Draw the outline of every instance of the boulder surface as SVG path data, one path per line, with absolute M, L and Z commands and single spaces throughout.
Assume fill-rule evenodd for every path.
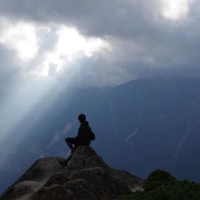
M 142 189 L 143 181 L 139 178 L 125 171 L 110 168 L 96 152 L 93 148 L 85 146 L 81 146 L 76 149 L 68 163 L 62 158 L 49 157 L 40 159 L 33 164 L 21 178 L 4 192 L 0 200 L 64 200 L 112 200 L 117 198 L 121 194 L 127 193 L 128 194 L 138 189 Z

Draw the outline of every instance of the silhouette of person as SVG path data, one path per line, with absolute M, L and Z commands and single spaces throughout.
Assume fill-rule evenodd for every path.
M 95 139 L 95 135 L 94 134 L 91 130 L 91 126 L 90 128 L 88 121 L 86 121 L 86 115 L 84 114 L 80 114 L 78 117 L 78 119 L 80 123 L 80 127 L 79 127 L 77 136 L 74 138 L 69 137 L 65 139 L 65 140 L 67 144 L 71 150 L 72 154 L 76 148 L 81 145 L 88 146 L 90 145 L 91 141 Z

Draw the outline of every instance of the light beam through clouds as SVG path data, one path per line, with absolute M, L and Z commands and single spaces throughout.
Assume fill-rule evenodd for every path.
M 10 21 L 7 19 L 1 19 L 0 24 L 3 28 L 0 32 L 0 45 L 15 52 L 17 58 L 15 67 L 20 69 L 21 73 L 17 79 L 18 80 L 9 92 L 8 99 L 1 100 L 0 111 L 0 123 L 1 131 L 0 136 L 1 142 L 8 137 L 15 128 L 36 106 L 44 97 L 49 96 L 48 100 L 45 104 L 45 108 L 58 96 L 63 89 L 69 88 L 74 85 L 73 81 L 79 72 L 81 64 L 79 61 L 83 61 L 85 59 L 93 59 L 93 56 L 97 54 L 103 49 L 109 49 L 109 46 L 106 42 L 99 38 L 82 36 L 75 28 L 69 27 L 62 24 L 47 24 L 46 26 L 38 24 L 20 21 Z M 52 34 L 56 35 L 51 42 L 52 43 L 51 48 L 46 47 L 41 37 L 45 37 L 47 38 Z M 0 88 L 0 92 L 3 90 L 3 83 Z M 6 69 L 7 66 L 0 66 Z M 53 95 L 50 94 L 54 91 Z

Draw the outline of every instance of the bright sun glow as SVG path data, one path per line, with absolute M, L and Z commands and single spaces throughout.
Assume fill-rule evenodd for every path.
M 162 13 L 163 17 L 165 17 L 167 19 L 174 20 L 178 20 L 182 19 L 187 16 L 187 15 L 189 11 L 189 5 L 188 0 L 162 0 L 163 10 L 162 8 Z
M 3 26 L 3 30 L 0 33 L 0 43 L 6 46 L 11 49 L 16 50 L 18 57 L 23 61 L 27 61 L 34 58 L 38 50 L 38 46 L 36 34 L 36 30 L 34 26 L 30 24 L 22 22 L 15 23 L 11 23 L 8 21 L 1 21 L 1 26 Z

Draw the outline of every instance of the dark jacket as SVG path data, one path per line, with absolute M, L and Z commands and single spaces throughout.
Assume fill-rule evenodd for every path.
M 91 129 L 89 125 L 88 121 L 87 121 L 83 123 L 82 122 L 78 130 L 78 135 L 77 133 L 76 139 L 78 143 L 78 145 L 85 145 L 89 146 L 90 144 L 90 135 Z

